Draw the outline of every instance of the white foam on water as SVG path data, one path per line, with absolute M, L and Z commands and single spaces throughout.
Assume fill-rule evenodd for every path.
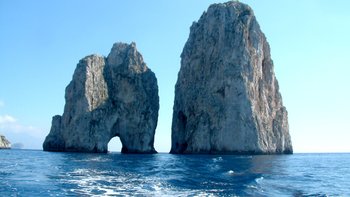
M 227 173 L 232 176 L 233 175 L 236 173 L 232 170 L 229 170 Z
M 248 188 L 250 188 L 258 190 L 258 187 L 254 185 L 247 185 Z
M 70 173 L 75 175 L 69 177 L 74 178 L 67 181 L 78 186 L 74 189 L 69 190 L 75 194 L 82 195 L 86 195 L 90 196 L 93 193 L 98 193 L 97 197 L 98 196 L 128 195 L 130 195 L 131 190 L 135 195 L 149 195 L 153 194 L 159 196 L 171 192 L 170 188 L 162 184 L 159 180 L 149 179 L 141 177 L 136 174 L 118 174 L 118 175 L 111 173 L 108 171 L 101 171 L 82 169 L 77 169 Z M 106 182 L 111 184 L 106 185 Z M 80 176 L 73 176 L 78 175 Z
M 261 183 L 261 181 L 265 178 L 263 177 L 258 177 L 260 178 L 256 178 L 255 181 L 257 183 Z
M 97 195 L 99 196 L 114 196 L 120 194 L 120 193 L 111 188 L 98 187 L 96 188 L 100 191 L 101 191 L 105 192 L 102 194 Z
M 222 157 L 219 157 L 211 159 L 214 161 L 212 162 L 219 162 L 223 161 L 223 158 Z
M 100 171 L 92 169 L 86 169 L 82 168 L 80 169 L 76 169 L 68 175 L 71 178 L 67 180 L 64 180 L 70 184 L 75 184 L 74 188 L 69 191 L 75 195 L 82 196 L 130 196 L 130 194 L 137 196 L 216 196 L 212 194 L 214 193 L 221 192 L 218 190 L 210 190 L 206 191 L 193 189 L 175 188 L 171 185 L 167 184 L 163 177 L 146 177 L 131 173 L 119 173 L 107 171 Z
M 100 156 L 96 156 L 91 158 L 85 159 L 80 159 L 74 161 L 76 162 L 109 162 L 113 160 Z
M 216 195 L 205 193 L 207 192 L 198 192 L 200 193 L 193 195 L 196 197 L 203 197 L 204 196 L 209 197 L 213 197 Z
M 162 184 L 160 183 L 156 183 L 153 185 L 153 189 L 157 192 L 163 191 L 162 190 Z

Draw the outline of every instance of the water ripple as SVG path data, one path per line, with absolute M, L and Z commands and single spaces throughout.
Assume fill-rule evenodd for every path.
M 52 153 L 37 151 L 6 150 L 0 152 L 0 196 L 132 196 L 350 196 L 350 154 L 298 154 L 287 156 L 236 156 L 224 155 L 220 156 L 210 155 L 171 155 L 167 154 L 145 155 L 103 154 Z

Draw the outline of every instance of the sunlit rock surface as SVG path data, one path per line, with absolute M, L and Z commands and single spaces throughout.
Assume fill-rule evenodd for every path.
M 0 134 L 0 149 L 10 149 L 11 148 L 11 144 L 6 138 L 6 137 Z
M 256 20 L 252 9 L 245 4 L 234 1 L 211 5 L 198 21 L 191 26 L 189 37 L 181 55 L 181 68 L 179 72 L 175 90 L 175 98 L 173 110 L 172 137 L 171 153 L 201 153 L 258 154 L 292 153 L 292 145 L 288 125 L 287 111 L 282 102 L 282 98 L 279 92 L 279 87 L 274 72 L 274 66 L 270 56 L 270 47 Z
M 141 55 L 136 48 L 135 43 L 128 44 L 120 43 L 114 44 L 108 57 L 104 57 L 96 55 L 91 55 L 84 58 L 78 63 L 71 82 L 67 87 L 65 97 L 66 102 L 63 115 L 57 115 L 53 117 L 51 130 L 43 145 L 43 149 L 47 151 L 99 152 L 107 152 L 108 143 L 112 137 L 119 136 L 122 144 L 122 153 L 155 153 L 154 144 L 154 135 L 157 124 L 159 105 L 158 89 L 157 80 L 154 73 L 146 66 Z

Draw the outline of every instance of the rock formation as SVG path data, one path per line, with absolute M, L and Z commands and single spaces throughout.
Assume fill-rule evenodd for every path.
M 84 58 L 79 62 L 74 73 L 72 80 L 66 89 L 65 98 L 66 102 L 63 115 L 57 115 L 53 117 L 51 130 L 43 145 L 45 151 L 100 152 L 107 152 L 108 143 L 112 137 L 118 136 L 122 142 L 122 153 L 155 153 L 154 145 L 154 136 L 157 123 L 159 106 L 158 87 L 155 75 L 145 64 L 141 55 L 136 48 L 135 43 L 128 44 L 120 43 L 114 44 L 108 57 L 104 57 L 96 55 L 91 55 Z
M 261 31 L 251 8 L 243 3 L 231 1 L 230 2 L 211 5 L 198 21 L 191 26 L 189 37 L 181 55 L 181 67 L 175 89 L 175 98 L 173 112 L 172 135 L 172 144 L 171 153 L 215 153 L 242 154 L 259 154 L 292 153 L 292 146 L 289 133 L 287 113 L 286 108 L 283 106 L 278 84 L 274 74 L 273 63 L 270 56 L 270 49 L 265 37 Z
M 23 149 L 24 148 L 24 144 L 22 143 L 16 142 L 18 143 L 13 143 L 11 146 L 12 149 Z
M 11 143 L 7 140 L 5 136 L 1 135 L 0 136 L 0 149 L 10 149 L 11 147 Z

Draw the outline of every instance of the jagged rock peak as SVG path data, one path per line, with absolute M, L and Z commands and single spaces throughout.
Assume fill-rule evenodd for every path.
M 198 21 L 193 23 L 190 29 L 190 34 L 181 55 L 181 65 L 175 89 L 175 98 L 173 112 L 172 135 L 172 144 L 171 153 L 217 153 L 240 154 L 259 154 L 292 153 L 292 146 L 289 133 L 287 112 L 282 103 L 282 98 L 279 92 L 279 87 L 273 69 L 273 63 L 270 56 L 270 48 L 261 30 L 252 10 L 248 5 L 234 1 L 225 3 L 213 4 L 203 14 Z
M 142 55 L 137 51 L 135 43 L 128 44 L 122 43 L 117 43 L 113 45 L 110 53 L 107 58 L 97 55 L 90 55 L 80 60 L 73 75 L 73 79 L 67 87 L 65 97 L 66 102 L 63 116 L 57 115 L 53 117 L 51 130 L 43 145 L 44 150 L 51 151 L 99 152 L 107 152 L 107 146 L 112 137 L 118 136 L 121 140 L 123 153 L 155 153 L 154 144 L 154 135 L 157 124 L 159 105 L 158 89 L 157 80 L 154 73 L 148 68 L 143 60 Z
M 128 69 L 133 72 L 138 73 L 146 72 L 148 68 L 144 62 L 141 54 L 137 51 L 136 46 L 137 45 L 133 42 L 129 45 L 130 44 L 120 43 L 115 43 L 112 48 L 110 53 L 107 58 L 108 62 L 113 65 L 114 64 L 118 66 L 128 66 L 124 69 Z M 125 64 L 121 64 L 117 65 L 118 63 L 119 62 L 124 62 L 128 62 Z M 124 61 L 120 61 L 122 59 L 124 59 Z
M 0 134 L 0 149 L 10 149 L 11 148 L 11 144 L 6 138 L 6 137 Z

